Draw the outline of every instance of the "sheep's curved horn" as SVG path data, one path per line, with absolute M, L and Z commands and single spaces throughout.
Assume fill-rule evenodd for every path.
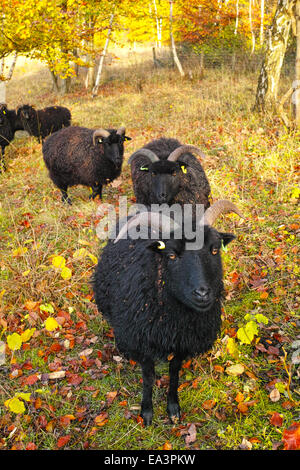
M 142 148 L 138 150 L 131 155 L 128 161 L 129 164 L 132 164 L 134 159 L 138 156 L 146 156 L 152 163 L 160 160 L 158 156 L 153 152 L 151 150 L 144 148 Z
M 169 156 L 167 160 L 172 161 L 174 162 L 178 160 L 179 157 L 183 154 L 188 152 L 195 153 L 203 158 L 206 158 L 206 156 L 198 147 L 191 145 L 182 145 L 174 150 Z
M 172 219 L 162 213 L 156 212 L 141 212 L 132 217 L 121 229 L 117 237 L 114 241 L 116 244 L 131 227 L 135 227 L 139 225 L 142 226 L 151 226 L 152 229 L 157 231 L 165 229 L 169 229 L 173 231 L 180 226 Z
M 120 127 L 118 130 L 117 128 L 116 134 L 119 135 L 125 135 L 125 132 L 126 130 L 124 126 Z
M 211 206 L 206 210 L 199 224 L 212 225 L 218 217 L 222 214 L 234 212 L 242 218 L 245 218 L 241 212 L 237 207 L 235 204 L 228 200 L 221 200 L 217 201 Z
M 93 145 L 95 145 L 96 140 L 94 140 L 98 137 L 102 137 L 106 138 L 109 137 L 110 133 L 104 129 L 100 128 L 100 129 L 95 130 L 93 134 Z

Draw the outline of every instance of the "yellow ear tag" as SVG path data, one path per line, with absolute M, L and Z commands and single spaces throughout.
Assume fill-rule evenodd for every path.
M 182 165 L 181 168 L 182 171 L 185 175 L 187 172 L 187 168 L 186 170 L 185 166 Z
M 158 241 L 159 245 L 160 244 L 157 248 L 161 250 L 165 249 L 165 243 L 161 241 Z

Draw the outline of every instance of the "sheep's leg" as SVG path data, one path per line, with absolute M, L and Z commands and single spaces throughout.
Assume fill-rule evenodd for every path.
M 95 199 L 98 194 L 101 200 L 102 196 L 102 185 L 98 183 L 93 186 L 92 187 L 92 194 L 88 197 L 91 199 Z
M 65 188 L 60 188 L 62 196 L 62 201 L 64 202 L 66 202 L 70 205 L 72 205 L 71 199 L 68 197 L 67 188 L 68 187 L 63 187 Z
M 169 377 L 170 375 L 169 390 L 167 400 L 167 409 L 168 415 L 171 421 L 175 424 L 180 418 L 180 408 L 178 398 L 178 394 L 179 372 L 181 368 L 182 358 L 174 356 L 169 365 Z
M 152 397 L 152 392 L 155 378 L 155 374 L 154 363 L 151 359 L 148 360 L 141 363 L 143 382 L 143 393 L 141 407 L 141 416 L 144 421 L 144 425 L 147 426 L 152 423 L 153 412 Z

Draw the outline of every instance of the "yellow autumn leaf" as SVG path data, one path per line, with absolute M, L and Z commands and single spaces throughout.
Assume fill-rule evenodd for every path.
M 72 276 L 72 272 L 70 268 L 66 267 L 64 267 L 61 271 L 61 277 L 66 280 L 70 279 Z
M 4 288 L 0 293 L 0 301 L 6 291 Z
M 24 277 L 28 275 L 30 273 L 30 269 L 28 270 L 27 270 L 23 272 L 22 273 L 23 278 Z
M 20 247 L 22 246 L 19 247 L 14 250 L 13 251 L 13 257 L 16 257 L 21 256 L 27 252 L 28 251 L 27 247 Z
M 36 329 L 37 328 L 33 328 L 31 329 L 27 329 L 21 334 L 21 338 L 22 342 L 27 342 L 31 338 L 33 334 Z
M 81 248 L 77 250 L 73 253 L 73 257 L 74 259 L 78 259 L 86 256 L 87 254 L 88 256 L 88 250 L 87 252 L 86 248 Z
M 15 413 L 20 414 L 25 412 L 25 407 L 23 401 L 19 400 L 17 397 L 13 397 L 13 398 L 6 400 L 4 404 L 9 410 Z
M 227 341 L 226 348 L 226 349 L 231 356 L 236 357 L 238 356 L 238 349 L 236 344 L 233 338 L 229 337 Z
M 98 262 L 98 261 L 97 257 L 90 253 L 88 253 L 89 258 L 92 260 L 93 264 L 97 264 Z
M 48 317 L 45 321 L 44 324 L 47 331 L 53 331 L 60 326 L 56 319 L 52 317 Z
M 80 239 L 79 238 L 78 243 L 82 245 L 90 246 L 93 245 L 89 242 L 82 239 Z
M 54 256 L 52 259 L 52 265 L 57 268 L 64 268 L 66 261 L 64 257 L 62 256 Z
M 13 334 L 7 336 L 7 344 L 9 348 L 13 351 L 20 349 L 22 342 L 21 336 L 17 333 L 13 333 Z
M 29 391 L 28 393 L 22 392 L 17 392 L 19 393 L 15 393 L 15 397 L 17 398 L 21 398 L 26 401 L 29 402 L 30 400 L 31 393 Z

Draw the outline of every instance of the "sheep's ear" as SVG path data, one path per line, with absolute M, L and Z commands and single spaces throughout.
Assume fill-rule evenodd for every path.
M 223 246 L 225 247 L 227 245 L 233 240 L 237 237 L 233 234 L 229 233 L 225 233 L 219 232 L 219 234 L 221 237 Z
M 159 240 L 157 240 L 150 242 L 147 246 L 147 248 L 157 253 L 159 253 L 163 252 L 166 247 L 165 243 L 163 241 Z
M 132 140 L 130 137 L 126 136 L 124 136 L 124 139 L 125 141 Z

